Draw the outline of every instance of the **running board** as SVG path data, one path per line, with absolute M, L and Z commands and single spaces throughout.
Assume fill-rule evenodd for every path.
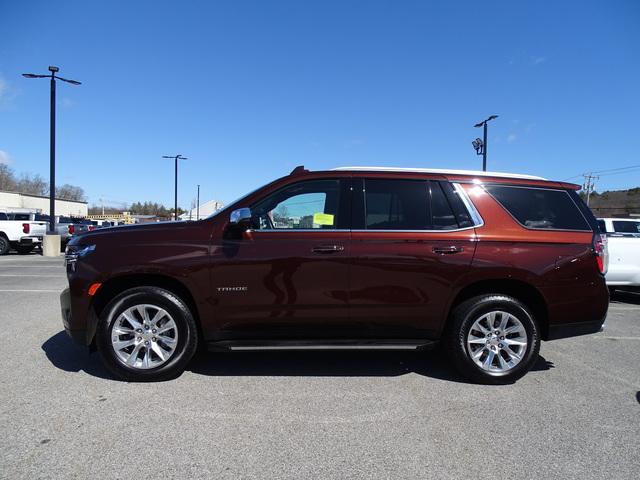
M 313 350 L 317 351 L 338 350 L 417 350 L 429 349 L 437 343 L 431 340 L 420 339 L 418 340 L 268 340 L 264 341 L 246 340 L 232 340 L 208 342 L 207 346 L 209 350 L 214 351 L 306 351 Z

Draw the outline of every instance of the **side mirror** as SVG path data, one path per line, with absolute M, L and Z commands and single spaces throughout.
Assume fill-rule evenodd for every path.
M 229 221 L 231 225 L 237 225 L 244 222 L 250 221 L 252 217 L 251 208 L 241 208 L 232 211 L 230 215 Z

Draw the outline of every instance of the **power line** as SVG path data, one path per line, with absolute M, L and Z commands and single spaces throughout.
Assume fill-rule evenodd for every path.
M 561 181 L 566 181 L 580 177 L 584 177 L 588 173 L 595 174 L 599 174 L 610 175 L 616 173 L 607 173 L 609 172 L 632 173 L 630 170 L 636 169 L 640 168 L 640 165 L 634 165 L 630 166 L 596 171 L 586 172 L 566 178 Z

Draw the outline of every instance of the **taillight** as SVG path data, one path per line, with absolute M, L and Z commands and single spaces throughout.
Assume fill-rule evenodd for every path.
M 94 231 L 96 227 L 94 225 L 90 225 L 88 228 L 89 231 Z
M 593 241 L 593 247 L 597 262 L 599 270 L 603 275 L 607 273 L 608 267 L 608 252 L 607 241 L 606 236 L 599 234 L 595 234 Z
M 30 231 L 30 224 L 28 223 L 23 223 L 22 225 L 23 229 L 23 233 L 28 234 Z
M 75 229 L 74 225 L 69 225 L 68 228 L 68 233 L 72 235 L 73 233 L 74 235 Z

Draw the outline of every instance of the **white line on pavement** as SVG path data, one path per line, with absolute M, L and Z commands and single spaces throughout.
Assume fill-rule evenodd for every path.
M 51 275 L 43 274 L 45 275 L 31 274 L 0 274 L 0 277 L 39 277 L 60 278 L 64 278 L 64 274 L 62 273 L 58 275 Z
M 50 292 L 57 293 L 61 293 L 61 290 L 52 290 L 40 289 L 36 290 L 26 289 L 0 289 L 0 292 L 36 292 L 45 293 Z

